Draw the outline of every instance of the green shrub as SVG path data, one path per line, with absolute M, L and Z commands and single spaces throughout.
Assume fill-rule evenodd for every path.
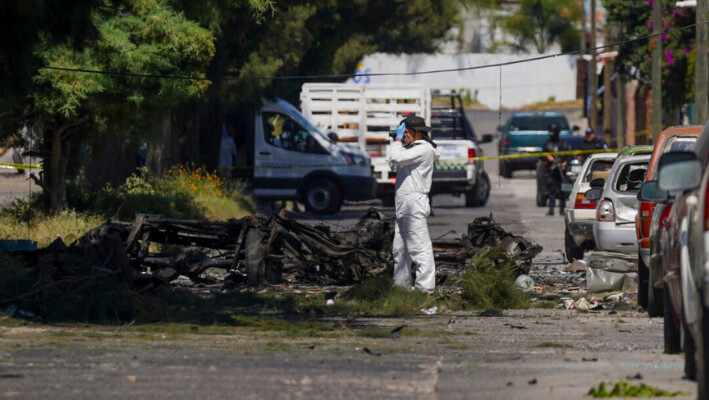
M 502 255 L 503 251 L 501 247 L 486 247 L 481 249 L 467 262 L 466 269 L 461 283 L 462 289 L 462 298 L 474 308 L 483 309 L 494 307 L 501 308 L 525 308 L 530 306 L 530 296 L 519 288 L 515 283 L 516 276 L 510 261 L 498 261 L 507 259 Z
M 609 391 L 606 387 L 606 382 L 601 382 L 597 388 L 591 388 L 587 395 L 597 398 L 611 398 L 618 397 L 625 398 L 648 397 L 665 397 L 688 396 L 688 394 L 680 391 L 671 393 L 661 389 L 641 383 L 636 385 L 632 385 L 624 381 L 620 381 L 614 385 L 611 382 L 607 382 L 608 386 L 613 386 Z

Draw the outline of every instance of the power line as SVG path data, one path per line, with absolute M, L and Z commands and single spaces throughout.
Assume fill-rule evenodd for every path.
M 165 75 L 147 74 L 113 71 L 90 70 L 88 69 L 45 66 L 38 68 L 60 71 L 106 75 L 155 79 L 191 80 L 196 81 L 247 81 L 270 80 L 295 80 L 352 78 L 363 75 L 357 74 L 328 74 L 306 75 L 235 77 L 197 77 L 174 75 Z M 694 23 L 684 26 L 665 30 L 659 33 L 612 43 L 590 49 L 573 51 L 538 56 L 524 59 L 477 66 L 455 68 L 413 72 L 368 73 L 367 76 L 404 76 L 425 75 L 474 70 L 507 66 L 543 60 L 563 56 L 589 54 L 593 51 L 597 51 L 662 36 L 666 34 L 696 27 L 699 23 Z M 700 24 L 707 24 L 709 20 L 703 20 Z

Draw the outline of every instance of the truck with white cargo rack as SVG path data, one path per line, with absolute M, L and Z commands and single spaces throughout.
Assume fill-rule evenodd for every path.
M 424 85 L 358 85 L 339 83 L 305 83 L 302 88 L 300 96 L 302 113 L 310 121 L 324 131 L 336 133 L 339 141 L 359 148 L 371 156 L 373 173 L 378 183 L 377 196 L 386 204 L 393 204 L 394 187 L 396 172 L 391 170 L 388 160 L 388 153 L 390 141 L 389 131 L 397 126 L 408 115 L 420 115 L 432 129 L 432 138 L 438 146 L 441 157 L 435 165 L 431 195 L 446 193 L 457 195 L 465 194 L 467 207 L 484 206 L 489 196 L 490 183 L 482 162 L 471 159 L 482 156 L 482 152 L 478 144 L 492 141 L 492 135 L 484 135 L 479 143 L 470 122 L 466 117 L 460 96 L 452 91 L 433 91 Z

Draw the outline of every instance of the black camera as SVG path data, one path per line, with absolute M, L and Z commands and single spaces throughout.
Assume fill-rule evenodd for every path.
M 390 130 L 389 133 L 389 137 L 393 139 L 391 140 L 395 140 L 396 136 L 396 131 L 394 130 Z

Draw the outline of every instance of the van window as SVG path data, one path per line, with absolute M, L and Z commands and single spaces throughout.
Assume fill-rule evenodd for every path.
M 265 141 L 271 145 L 291 151 L 314 153 L 325 153 L 326 151 L 311 137 L 309 133 L 304 127 L 289 116 L 285 114 L 273 112 L 264 112 L 263 117 Z

